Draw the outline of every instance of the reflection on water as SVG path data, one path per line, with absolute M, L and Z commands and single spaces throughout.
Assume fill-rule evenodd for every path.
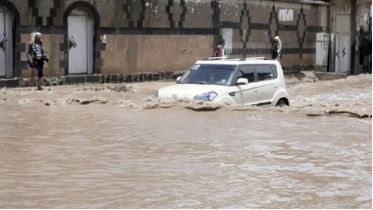
M 76 87 L 57 87 L 50 91 L 30 92 L 24 89 L 8 90 L 0 93 L 0 107 L 1 120 L 0 129 L 0 206 L 4 208 L 372 208 L 372 141 L 372 118 L 361 119 L 342 115 L 307 117 L 304 113 L 338 109 L 371 116 L 371 76 L 360 76 L 337 81 L 291 85 L 288 90 L 292 97 L 292 107 L 283 109 L 252 108 L 239 111 L 223 108 L 213 112 L 196 112 L 191 109 L 184 109 L 186 102 L 168 102 L 175 104 L 167 109 L 142 109 L 145 105 L 158 103 L 149 98 L 160 83 L 137 84 L 132 91 L 120 92 L 106 90 L 78 91 Z

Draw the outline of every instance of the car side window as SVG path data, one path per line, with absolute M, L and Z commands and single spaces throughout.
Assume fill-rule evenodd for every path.
M 245 78 L 248 79 L 249 84 L 250 82 L 254 82 L 256 81 L 255 76 L 255 69 L 254 65 L 243 65 L 239 67 L 238 76 L 237 74 L 237 79 L 241 78 Z
M 277 76 L 277 71 L 270 66 L 272 65 L 256 65 L 255 68 L 257 73 L 258 79 L 258 81 L 261 81 L 275 79 Z
M 274 78 L 277 78 L 277 67 L 274 65 L 270 65 L 270 69 L 271 67 L 273 74 L 274 72 Z

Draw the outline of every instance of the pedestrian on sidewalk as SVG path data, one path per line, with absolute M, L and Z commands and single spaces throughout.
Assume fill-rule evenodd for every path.
M 279 37 L 280 36 L 275 36 L 274 41 L 272 48 L 272 58 L 275 60 L 280 61 L 281 55 L 281 49 L 282 45 L 281 40 Z
M 34 38 L 29 44 L 28 50 L 27 52 L 28 64 L 30 67 L 32 71 L 31 72 L 31 82 L 30 86 L 32 91 L 34 88 L 34 78 L 37 71 L 38 81 L 38 90 L 43 90 L 42 85 L 43 73 L 43 69 L 44 61 L 49 62 L 49 60 L 45 54 L 44 51 L 43 46 L 42 37 L 41 33 L 37 32 L 36 31 Z
M 225 40 L 223 38 L 220 42 L 220 44 L 215 47 L 214 52 L 212 57 L 223 57 L 225 56 L 225 52 L 224 48 L 225 44 Z

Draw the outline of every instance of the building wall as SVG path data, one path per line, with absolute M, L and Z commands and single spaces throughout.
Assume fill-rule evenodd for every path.
M 364 63 L 364 59 L 368 57 L 364 52 L 366 47 L 371 48 L 371 41 L 370 43 L 363 41 L 363 37 L 371 39 L 371 32 L 369 28 L 370 23 L 371 19 L 370 14 L 370 7 L 372 4 L 372 0 L 332 0 L 332 7 L 331 33 L 332 37 L 331 41 L 330 66 L 329 70 L 333 72 L 337 71 L 335 64 L 337 55 L 336 46 L 339 43 L 336 43 L 335 35 L 338 33 L 337 20 L 336 20 L 338 15 L 347 15 L 351 18 L 351 23 L 348 23 L 352 26 L 347 30 L 351 35 L 350 47 L 351 53 L 349 60 L 352 64 L 350 68 L 348 73 L 355 74 L 363 73 L 368 72 L 366 63 Z M 371 66 L 370 68 L 369 68 L 371 73 Z
M 358 1 L 357 2 L 357 26 L 360 28 L 358 28 L 359 30 L 362 26 L 364 31 L 369 31 L 369 19 L 371 16 L 370 6 L 372 5 L 372 1 L 370 0 L 360 0 Z
M 357 0 L 357 16 L 356 20 L 357 24 L 357 35 L 356 39 L 357 45 L 356 50 L 356 56 L 355 69 L 356 73 L 363 73 L 372 72 L 371 53 L 372 45 L 371 38 L 372 40 L 371 33 L 371 26 L 372 24 L 371 19 L 372 19 L 371 15 L 372 15 L 371 11 L 372 1 L 370 0 Z
M 282 38 L 283 48 L 282 52 L 283 56 L 282 64 L 287 73 L 304 69 L 312 69 L 316 61 L 316 33 L 327 32 L 327 5 L 322 3 L 315 4 L 284 1 L 256 0 L 140 0 L 23 0 L 0 0 L 0 4 L 12 12 L 15 17 L 14 43 L 15 59 L 15 77 L 30 77 L 26 60 L 26 52 L 27 44 L 30 40 L 30 33 L 37 31 L 43 32 L 44 48 L 50 59 L 50 64 L 45 65 L 45 76 L 59 76 L 68 75 L 67 18 L 74 8 L 83 8 L 87 10 L 95 21 L 94 56 L 94 74 L 118 74 L 184 70 L 188 68 L 197 60 L 212 55 L 213 48 L 223 36 L 227 41 L 226 51 L 234 57 L 251 56 L 270 56 L 271 37 L 278 35 Z M 102 39 L 106 34 L 106 43 L 102 43 Z

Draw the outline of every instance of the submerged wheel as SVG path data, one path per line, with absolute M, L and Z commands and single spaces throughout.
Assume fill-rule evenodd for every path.
M 287 106 L 287 102 L 283 99 L 280 99 L 277 104 L 276 106 L 281 107 Z

